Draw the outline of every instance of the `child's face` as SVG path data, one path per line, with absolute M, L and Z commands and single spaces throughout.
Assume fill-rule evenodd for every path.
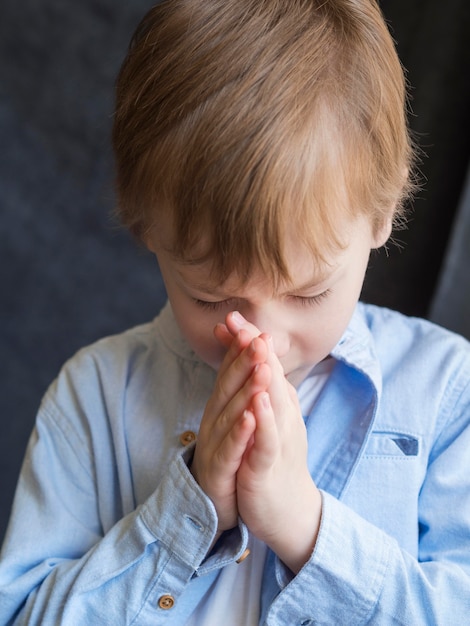
M 255 271 L 248 281 L 241 285 L 237 276 L 231 276 L 222 284 L 212 284 L 209 264 L 190 265 L 178 262 L 161 244 L 161 240 L 156 233 L 151 233 L 147 241 L 149 248 L 156 254 L 175 317 L 182 332 L 193 349 L 206 363 L 217 369 L 226 351 L 214 337 L 214 327 L 219 322 L 223 322 L 230 311 L 238 311 L 261 332 L 268 333 L 273 337 L 274 347 L 289 381 L 295 385 L 299 385 L 311 368 L 327 356 L 339 340 L 347 326 L 360 295 L 371 248 L 376 248 L 384 244 L 390 232 L 388 225 L 380 234 L 374 236 L 369 222 L 364 216 L 340 223 L 339 239 L 347 245 L 328 258 L 328 265 L 324 264 L 320 267 L 313 262 L 311 254 L 302 246 L 293 242 L 287 252 L 287 261 L 294 284 L 282 286 L 275 292 L 264 276 Z

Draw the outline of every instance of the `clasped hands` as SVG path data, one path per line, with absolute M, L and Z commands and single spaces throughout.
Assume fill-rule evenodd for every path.
M 281 364 L 274 351 L 271 337 L 261 332 L 236 312 L 228 313 L 224 324 L 216 325 L 214 334 L 227 351 L 218 373 L 214 389 L 203 414 L 191 468 L 194 478 L 214 504 L 218 517 L 218 534 L 236 526 L 239 515 L 253 534 L 267 544 L 294 573 L 298 572 L 310 556 L 314 547 L 320 525 L 321 511 L 321 496 L 309 473 L 307 465 L 307 436 L 295 389 L 286 379 Z

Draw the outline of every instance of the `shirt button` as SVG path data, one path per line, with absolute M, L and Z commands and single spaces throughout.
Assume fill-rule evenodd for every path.
M 179 438 L 180 442 L 183 446 L 187 446 L 195 441 L 197 437 L 195 432 L 189 430 L 182 433 Z
M 166 610 L 172 609 L 175 603 L 175 602 L 174 598 L 170 595 L 164 595 L 158 600 L 158 605 L 161 609 Z

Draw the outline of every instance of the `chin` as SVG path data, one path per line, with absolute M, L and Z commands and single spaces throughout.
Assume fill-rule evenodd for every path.
M 299 386 L 307 376 L 313 366 L 311 365 L 304 365 L 292 370 L 288 373 L 285 376 L 289 383 L 295 387 Z

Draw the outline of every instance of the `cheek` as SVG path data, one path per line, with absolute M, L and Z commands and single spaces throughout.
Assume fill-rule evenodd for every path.
M 218 342 L 213 333 L 215 322 L 198 319 L 198 317 L 191 319 L 191 316 L 182 314 L 181 319 L 176 318 L 181 331 L 194 352 L 206 363 L 215 369 L 219 368 L 225 354 L 225 350 Z
M 311 330 L 306 341 L 304 341 L 303 350 L 306 357 L 309 357 L 309 361 L 314 362 L 318 362 L 327 356 L 332 349 L 336 344 L 338 339 L 334 328 L 319 324 L 319 328 L 316 332 Z
M 305 355 L 309 355 L 317 362 L 326 357 L 337 344 L 344 332 L 348 324 L 354 308 L 343 303 L 343 307 L 339 304 L 333 307 L 329 307 L 317 315 L 311 317 L 309 324 L 303 327 L 303 334 L 297 337 L 303 347 L 303 351 Z

